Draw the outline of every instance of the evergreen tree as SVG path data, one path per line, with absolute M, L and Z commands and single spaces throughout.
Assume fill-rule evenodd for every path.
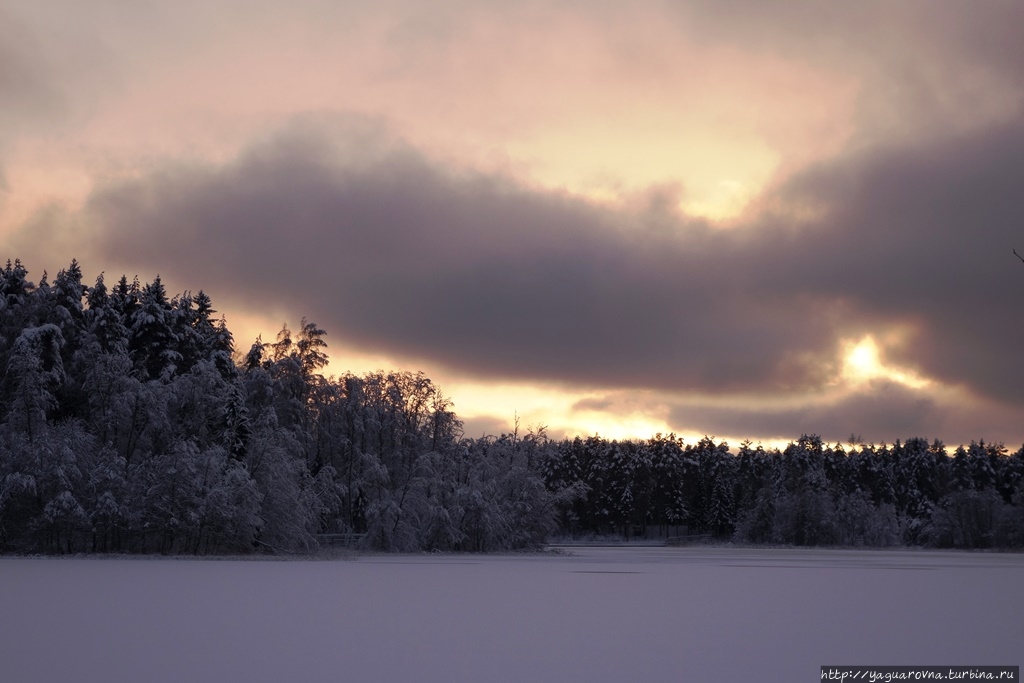
M 134 357 L 137 370 L 141 379 L 146 380 L 161 379 L 167 381 L 177 370 L 182 358 L 177 349 L 179 338 L 175 333 L 172 326 L 172 309 L 161 279 L 158 275 L 153 282 L 144 286 L 137 306 L 132 308 L 127 319 L 130 332 L 129 348 Z

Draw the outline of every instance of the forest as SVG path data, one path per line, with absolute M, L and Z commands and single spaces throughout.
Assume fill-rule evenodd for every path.
M 124 276 L 109 287 L 101 273 L 89 287 L 76 260 L 50 280 L 46 272 L 34 283 L 22 262 L 8 261 L 0 271 L 0 553 L 155 553 L 174 554 L 297 553 L 313 551 L 327 534 L 351 534 L 367 549 L 394 551 L 498 551 L 539 547 L 552 536 L 604 534 L 638 535 L 663 527 L 749 544 L 1017 548 L 1024 546 L 1024 453 L 981 441 L 950 452 L 942 442 L 916 438 L 889 444 L 825 444 L 819 436 L 803 436 L 779 452 L 745 442 L 735 451 L 709 437 L 690 444 L 673 435 L 613 442 L 597 436 L 552 441 L 543 430 L 466 439 L 450 401 L 423 373 L 395 371 L 327 376 L 327 332 L 304 318 L 293 332 L 286 324 L 270 343 L 259 339 L 242 351 L 205 292 L 168 295 L 159 276 L 147 284 Z

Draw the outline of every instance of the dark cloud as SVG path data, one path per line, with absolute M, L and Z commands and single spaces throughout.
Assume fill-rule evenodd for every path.
M 1024 176 L 1024 128 L 1010 126 L 928 148 L 891 150 L 810 170 L 778 191 L 783 203 L 817 203 L 827 207 L 820 222 L 796 228 L 779 216 L 727 232 L 678 218 L 667 227 L 663 212 L 612 212 L 557 193 L 531 191 L 502 178 L 446 169 L 364 122 L 333 128 L 304 121 L 225 167 L 171 168 L 93 195 L 84 219 L 100 229 L 92 242 L 99 259 L 112 258 L 137 271 L 162 273 L 242 305 L 285 308 L 314 319 L 345 344 L 398 357 L 426 360 L 478 376 L 555 381 L 602 387 L 643 387 L 674 391 L 776 393 L 820 388 L 835 377 L 838 340 L 897 326 L 906 332 L 905 346 L 890 349 L 888 360 L 1001 400 L 1024 401 L 1019 351 L 1024 325 L 1015 313 L 1023 303 L 1024 266 L 1011 255 L 1011 246 L 1024 246 L 1018 188 Z
M 714 435 L 732 435 L 737 438 L 751 438 L 789 441 L 805 434 L 817 434 L 830 442 L 845 442 L 854 435 L 867 443 L 891 442 L 913 437 L 938 438 L 953 446 L 981 439 L 1014 443 L 1020 439 L 1015 410 L 968 396 L 914 389 L 886 379 L 875 379 L 840 397 L 823 394 L 818 401 L 791 406 L 768 403 L 752 406 L 697 403 L 677 404 L 671 409 L 667 422 L 676 431 L 690 433 L 695 431 Z
M 573 404 L 572 411 L 593 411 L 602 412 L 612 410 L 616 405 L 615 401 L 610 397 L 604 397 L 596 398 L 592 397 L 579 400 Z
M 144 271 L 157 271 L 258 306 L 279 304 L 315 319 L 337 337 L 366 350 L 426 359 L 483 376 L 559 380 L 580 384 L 728 390 L 743 387 L 782 389 L 818 383 L 822 372 L 815 355 L 835 342 L 827 322 L 813 315 L 814 297 L 788 302 L 747 289 L 726 266 L 741 244 L 701 223 L 674 226 L 684 234 L 666 232 L 660 221 L 617 214 L 556 193 L 531 192 L 502 178 L 445 170 L 400 144 L 362 142 L 366 132 L 349 128 L 337 145 L 316 126 L 300 126 L 224 168 L 177 168 L 98 193 L 89 203 L 89 219 L 99 227 L 98 251 Z M 799 335 L 785 328 L 799 323 Z
M 1024 244 L 1024 209 L 1018 192 L 1024 179 L 1024 126 L 1015 123 L 927 147 L 890 149 L 863 159 L 806 172 L 786 189 L 799 201 L 832 196 L 832 208 L 817 234 L 810 236 L 802 253 L 803 267 L 794 264 L 785 274 L 785 288 L 795 297 L 811 289 L 829 300 L 846 302 L 847 323 L 868 325 L 881 322 L 906 324 L 912 332 L 905 345 L 891 352 L 889 359 L 946 382 L 968 385 L 981 393 L 1016 402 L 1024 401 L 1024 367 L 1019 360 L 1024 326 L 1018 313 L 1024 305 L 1024 267 L 1011 250 Z
M 871 443 L 915 436 L 958 436 L 948 433 L 947 412 L 937 401 L 917 391 L 887 380 L 876 380 L 852 394 L 837 400 L 824 396 L 820 402 L 794 407 L 780 407 L 771 405 L 752 407 L 701 405 L 676 406 L 667 421 L 675 429 L 682 431 L 701 430 L 711 434 L 758 435 L 762 438 L 794 439 L 803 434 L 818 434 L 831 441 L 844 441 L 854 433 Z

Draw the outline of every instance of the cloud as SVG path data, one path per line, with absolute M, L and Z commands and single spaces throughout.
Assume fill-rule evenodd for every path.
M 732 43 L 747 49 L 818 64 L 834 73 L 853 75 L 860 85 L 857 144 L 885 142 L 900 138 L 935 138 L 955 129 L 974 129 L 1011 116 L 1022 101 L 1024 50 L 1013 29 L 1024 20 L 1024 6 L 1013 2 L 989 2 L 983 11 L 957 0 L 911 0 L 897 4 L 880 0 L 851 3 L 822 3 L 811 0 L 779 2 L 694 0 L 672 5 L 678 21 L 696 39 L 713 43 Z
M 604 396 L 600 397 L 590 397 L 578 400 L 572 406 L 572 411 L 594 411 L 599 412 L 612 410 L 617 405 L 612 397 Z
M 586 385 L 697 388 L 711 392 L 740 389 L 787 389 L 822 382 L 821 354 L 836 342 L 826 319 L 814 315 L 814 297 L 784 302 L 748 289 L 725 265 L 743 245 L 697 220 L 668 224 L 659 210 L 629 214 L 603 209 L 558 193 L 528 190 L 504 178 L 443 168 L 364 122 L 327 133 L 317 124 L 302 123 L 224 167 L 173 168 L 99 192 L 89 201 L 87 220 L 97 232 L 88 239 L 103 257 L 204 285 L 209 291 L 262 306 L 269 301 L 314 318 L 334 335 L 362 349 L 432 361 L 481 376 L 556 380 Z
M 97 192 L 89 201 L 80 228 L 100 261 L 174 277 L 241 305 L 283 308 L 316 320 L 336 338 L 359 349 L 430 362 L 475 376 L 716 394 L 735 392 L 766 395 L 819 389 L 837 379 L 840 341 L 888 329 L 902 330 L 900 340 L 882 348 L 884 360 L 1001 400 L 1024 401 L 1024 385 L 1014 373 L 1024 323 L 1016 322 L 1024 273 L 1011 252 L 1022 217 L 1016 190 L 1024 173 L 1024 129 L 1011 125 L 936 147 L 895 150 L 809 170 L 777 193 L 784 203 L 823 201 L 828 208 L 819 221 L 798 227 L 777 215 L 726 231 L 658 209 L 612 210 L 555 192 L 532 190 L 503 177 L 452 169 L 428 158 L 367 118 L 336 124 L 301 118 L 276 137 L 223 166 L 174 166 Z
M 818 434 L 831 441 L 844 441 L 852 434 L 857 434 L 869 442 L 891 441 L 901 437 L 946 435 L 948 410 L 932 397 L 888 380 L 874 380 L 868 385 L 838 399 L 827 397 L 797 406 L 760 405 L 755 407 L 706 404 L 678 405 L 670 413 L 669 422 L 676 430 L 690 432 L 696 428 L 711 434 L 760 435 L 764 438 L 793 439 L 802 434 Z
M 39 67 L 31 57 L 31 47 L 32 41 L 12 14 L 0 7 L 0 100 L 3 104 L 0 108 L 0 207 L 9 188 L 6 180 L 5 167 L 7 150 L 19 128 L 31 117 L 42 115 L 54 107 L 58 98 L 43 76 Z
M 811 289 L 830 300 L 844 302 L 852 324 L 878 324 L 905 325 L 910 332 L 902 344 L 889 349 L 888 359 L 947 383 L 968 385 L 980 393 L 1019 403 L 1024 401 L 1024 379 L 1019 350 L 1024 336 L 1024 323 L 1019 315 L 1024 291 L 1024 270 L 1010 249 L 1024 243 L 1024 209 L 1016 192 L 1024 178 L 1024 126 L 1017 122 L 925 146 L 893 147 L 865 157 L 812 169 L 794 180 L 786 190 L 796 203 L 827 197 L 831 210 L 802 252 L 802 266 L 792 262 L 785 272 L 783 289 L 795 297 Z
M 5 105 L 0 109 L 0 125 L 9 126 L 24 118 L 42 115 L 58 106 L 60 97 L 49 80 L 46 68 L 37 55 L 36 42 L 31 34 L 11 13 L 0 8 L 0 97 Z
M 513 428 L 510 423 L 513 419 L 490 416 L 479 415 L 465 418 L 461 418 L 463 425 L 463 433 L 466 437 L 473 438 L 477 438 L 485 436 L 498 436 L 511 432 Z
M 104 26 L 105 13 L 97 8 L 68 4 L 58 11 L 38 4 L 13 2 L 0 7 L 0 101 L 0 124 L 5 135 L 46 132 L 52 134 L 67 122 L 81 124 L 96 101 L 116 89 L 121 69 L 111 51 L 108 37 L 113 31 Z
M 961 390 L 936 388 L 923 392 L 886 379 L 876 379 L 839 394 L 824 393 L 795 404 L 791 401 L 739 405 L 720 402 L 678 401 L 673 404 L 667 420 L 671 428 L 681 433 L 704 433 L 742 439 L 755 437 L 761 440 L 793 440 L 803 434 L 816 434 L 831 442 L 846 442 L 853 434 L 867 443 L 891 442 L 913 437 L 940 438 L 952 446 L 982 439 L 1012 443 L 1021 437 L 1017 424 L 1018 409 L 975 397 Z
M 42 170 L 51 159 L 50 154 L 40 150 L 74 136 L 86 123 L 95 104 L 115 87 L 117 67 L 91 24 L 88 8 L 74 4 L 57 9 L 48 4 L 14 2 L 0 3 L 0 211 L 0 231 L 8 230 L 11 213 L 23 219 L 26 187 L 35 183 L 40 186 L 58 184 Z M 63 146 L 56 155 L 62 158 L 76 154 Z

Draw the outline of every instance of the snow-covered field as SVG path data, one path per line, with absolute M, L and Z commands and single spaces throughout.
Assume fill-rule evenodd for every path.
M 571 549 L 572 555 L 470 556 L 364 556 L 354 560 L 275 561 L 152 559 L 0 559 L 0 680 L 7 682 L 188 682 L 439 681 L 454 682 L 548 681 L 797 682 L 818 680 L 822 664 L 1011 665 L 1024 663 L 1024 555 L 975 553 L 629 547 Z

